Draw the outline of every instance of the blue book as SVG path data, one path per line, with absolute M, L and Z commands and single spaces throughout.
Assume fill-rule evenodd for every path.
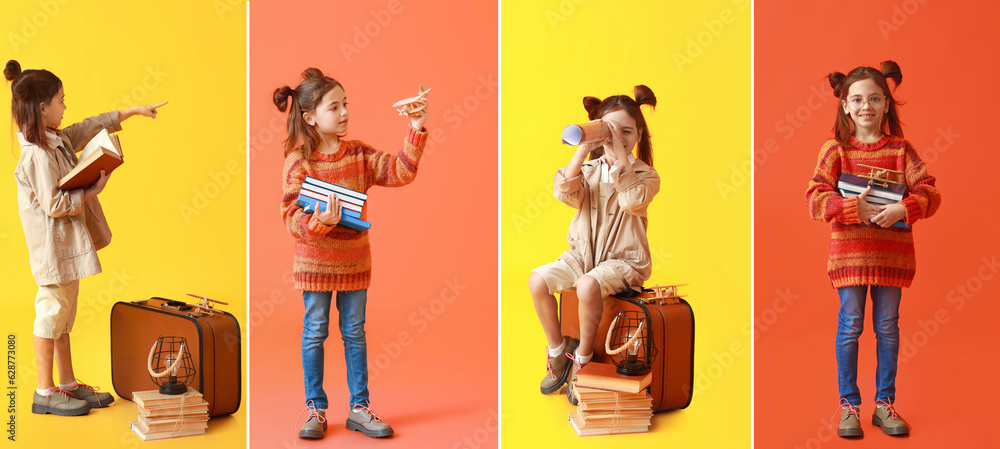
M 342 208 L 342 217 L 338 224 L 346 227 L 360 231 L 370 229 L 371 223 L 361 220 L 359 212 L 346 208 Z M 309 214 L 325 211 L 327 206 L 326 202 L 300 194 L 296 202 L 298 206 L 303 208 L 303 212 Z
M 871 185 L 872 188 L 866 198 L 869 203 L 884 205 L 894 204 L 900 201 L 904 198 L 906 193 L 905 186 L 893 183 L 889 183 L 887 187 Z M 858 176 L 845 173 L 841 175 L 838 181 L 838 189 L 844 198 L 849 198 L 858 195 L 866 189 L 869 185 L 869 180 Z M 904 220 L 899 220 L 891 226 L 909 229 L 912 228 L 905 224 Z

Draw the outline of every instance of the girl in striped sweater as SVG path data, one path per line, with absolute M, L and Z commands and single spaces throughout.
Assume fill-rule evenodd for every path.
M 303 321 L 302 354 L 306 400 L 306 420 L 299 429 L 299 438 L 317 439 L 325 436 L 328 401 L 323 388 L 324 342 L 327 337 L 331 307 L 335 305 L 339 315 L 339 325 L 344 345 L 350 400 L 346 427 L 372 437 L 388 437 L 394 431 L 368 408 L 369 402 L 365 322 L 366 291 L 370 283 L 371 257 L 367 230 L 361 232 L 337 225 L 341 218 L 341 208 L 337 199 L 331 195 L 327 200 L 330 207 L 321 212 L 308 213 L 296 204 L 302 182 L 308 176 L 364 193 L 372 186 L 398 187 L 413 182 L 428 135 L 423 127 L 427 117 L 426 100 L 418 100 L 424 107 L 420 112 L 410 115 L 410 128 L 397 155 L 381 152 L 360 141 L 342 139 L 348 129 L 349 116 L 347 99 L 342 85 L 313 67 L 302 73 L 303 80 L 295 89 L 285 86 L 274 90 L 273 102 L 281 112 L 288 111 L 281 211 L 287 229 L 296 240 L 293 272 L 296 289 L 302 289 L 305 309 Z M 367 207 L 361 212 L 361 220 L 367 220 Z
M 872 303 L 872 320 L 877 339 L 876 350 L 877 361 L 875 407 L 872 422 L 889 435 L 907 435 L 910 428 L 894 409 L 896 372 L 899 347 L 898 312 L 902 287 L 909 287 L 916 271 L 912 229 L 892 225 L 902 219 L 907 226 L 934 214 L 940 204 L 941 198 L 933 177 L 910 143 L 904 139 L 896 103 L 886 80 L 892 80 L 897 87 L 903 78 L 899 67 L 894 61 L 884 61 L 880 68 L 858 67 L 845 75 L 836 71 L 828 76 L 835 96 L 840 99 L 834 129 L 835 137 L 821 147 L 816 168 L 805 195 L 813 219 L 831 223 L 832 230 L 828 274 L 840 297 L 836 346 L 838 378 L 842 409 L 837 434 L 842 437 L 859 437 L 863 435 L 859 412 L 861 398 L 857 383 L 858 338 L 863 330 L 865 303 L 870 291 Z M 867 202 L 870 186 L 860 195 L 845 199 L 838 193 L 837 184 L 841 174 L 863 174 L 869 171 L 858 164 L 900 171 L 908 193 L 900 202 L 884 205 Z

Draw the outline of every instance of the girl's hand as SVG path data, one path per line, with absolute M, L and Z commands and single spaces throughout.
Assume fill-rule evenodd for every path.
M 613 153 L 612 162 L 616 164 L 620 162 L 623 166 L 628 160 L 628 152 L 624 146 L 624 140 L 620 126 L 616 123 L 612 121 L 607 121 L 611 129 L 610 144 L 606 146 L 606 150 L 606 153 Z M 607 151 L 610 146 L 611 152 Z
M 317 219 L 326 226 L 333 226 L 340 222 L 342 212 L 338 197 L 331 193 L 327 197 L 327 210 L 317 213 Z
M 886 228 L 891 226 L 898 221 L 906 217 L 906 208 L 900 203 L 896 203 L 885 206 L 884 207 L 881 212 L 874 216 L 871 221 L 881 227 Z
M 167 104 L 169 102 L 165 101 L 157 104 L 134 106 L 119 111 L 119 122 L 123 121 L 130 117 L 137 115 L 141 115 L 155 119 L 157 114 L 157 109 Z
M 418 108 L 423 105 L 423 109 L 414 114 L 410 116 L 411 125 L 414 129 L 418 130 L 422 130 L 428 116 L 428 99 L 424 98 L 414 102 L 419 105 Z
M 84 190 L 84 202 L 96 196 L 103 191 L 106 186 L 108 180 L 109 180 L 110 175 L 105 174 L 105 170 L 101 170 L 101 174 L 99 178 L 95 183 L 95 184 L 89 187 Z
M 884 207 L 867 202 L 867 196 L 871 190 L 871 186 L 868 186 L 858 197 L 858 211 L 859 217 L 864 224 L 870 224 L 872 219 L 882 211 Z

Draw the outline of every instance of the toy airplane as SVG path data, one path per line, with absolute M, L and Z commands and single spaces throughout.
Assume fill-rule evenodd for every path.
M 645 299 L 648 302 L 658 304 L 674 304 L 678 303 L 680 299 L 686 296 L 678 294 L 678 287 L 689 285 L 687 284 L 676 284 L 663 286 L 655 285 L 647 289 L 652 291 L 652 296 Z
M 896 184 L 905 185 L 905 182 L 900 182 L 903 178 L 903 172 L 899 171 L 861 164 L 857 166 L 870 170 L 868 174 L 861 174 L 856 176 L 869 180 L 869 185 L 880 186 L 878 187 L 889 188 L 888 184 Z
M 393 104 L 393 107 L 397 109 L 399 115 L 404 116 L 413 117 L 422 111 L 426 109 L 426 104 L 419 104 L 418 101 L 425 99 L 432 89 L 428 88 L 421 84 L 419 87 L 419 95 L 402 100 L 401 100 Z
M 214 312 L 218 310 L 214 306 L 217 304 L 228 305 L 228 303 L 210 298 L 202 295 L 198 295 L 190 293 L 187 293 L 187 295 L 192 297 L 199 298 L 198 304 L 190 304 L 190 305 L 211 316 L 214 316 Z

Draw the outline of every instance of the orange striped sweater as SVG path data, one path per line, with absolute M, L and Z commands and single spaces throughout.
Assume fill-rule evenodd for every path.
M 297 150 L 286 157 L 283 173 L 283 193 L 281 211 L 287 229 L 296 240 L 293 272 L 296 289 L 311 291 L 349 291 L 369 288 L 371 275 L 371 256 L 368 231 L 359 232 L 340 226 L 325 226 L 312 214 L 305 214 L 296 203 L 302 181 L 309 176 L 361 192 L 366 192 L 372 186 L 398 187 L 412 182 L 428 136 L 426 129 L 418 131 L 411 127 L 404 141 L 402 149 L 396 154 L 385 153 L 357 140 L 342 140 L 340 152 L 332 155 L 314 151 L 307 163 Z M 368 202 L 361 212 L 361 219 L 367 221 Z
M 896 227 L 882 228 L 874 224 L 866 225 L 861 222 L 858 211 L 858 197 L 843 199 L 836 186 L 841 173 L 862 174 L 869 171 L 856 166 L 861 164 L 903 171 L 908 194 L 901 202 L 906 208 L 905 224 L 911 225 L 918 220 L 932 216 L 940 205 L 941 197 L 933 176 L 928 175 L 927 168 L 910 143 L 902 138 L 884 136 L 878 141 L 869 145 L 851 137 L 850 148 L 845 148 L 832 138 L 821 147 L 816 168 L 805 195 L 812 218 L 833 224 L 827 270 L 834 288 L 858 285 L 875 285 L 901 287 L 909 287 L 915 274 L 916 262 L 912 233 L 912 229 Z

